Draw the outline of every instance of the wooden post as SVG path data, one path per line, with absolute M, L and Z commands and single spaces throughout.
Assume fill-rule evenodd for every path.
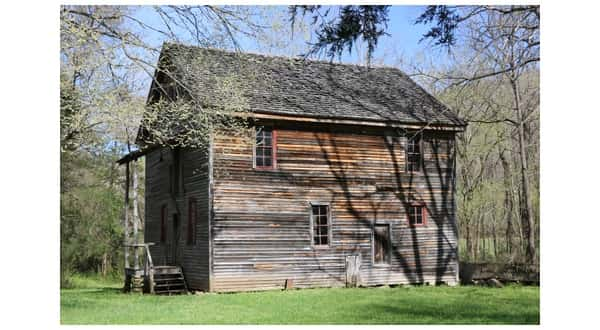
M 132 220 L 133 224 L 133 238 L 134 244 L 139 244 L 138 235 L 138 223 L 139 219 L 138 208 L 138 185 L 137 164 L 137 160 L 133 162 L 133 169 L 132 167 L 133 175 L 133 190 L 132 194 L 133 202 L 133 216 Z M 134 249 L 134 269 L 138 270 L 139 266 L 139 248 L 136 246 Z
M 146 243 L 144 245 L 145 249 L 147 270 L 145 274 L 148 278 L 149 288 L 149 292 L 154 295 L 154 268 L 152 259 L 149 248 L 150 244 Z
M 125 172 L 126 172 L 125 189 L 125 194 L 124 207 L 125 211 L 124 218 L 124 245 L 125 245 L 124 249 L 125 267 L 126 269 L 130 267 L 129 262 L 129 246 L 128 248 L 129 240 L 129 219 L 128 215 L 129 207 L 129 162 L 127 162 Z

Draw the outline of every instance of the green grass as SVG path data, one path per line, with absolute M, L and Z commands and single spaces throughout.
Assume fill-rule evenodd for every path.
M 73 280 L 75 288 L 61 290 L 61 323 L 66 324 L 539 324 L 539 287 L 527 286 L 508 286 L 501 289 L 469 286 L 455 287 L 440 286 L 436 287 L 422 286 L 389 288 L 323 289 L 312 289 L 226 294 L 210 294 L 179 296 L 157 296 L 119 293 L 120 283 L 78 277 Z

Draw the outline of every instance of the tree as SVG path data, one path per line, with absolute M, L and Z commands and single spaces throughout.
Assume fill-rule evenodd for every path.
M 534 15 L 538 20 L 531 21 L 521 27 L 530 31 L 539 31 L 539 6 L 535 5 L 513 6 L 491 6 L 487 5 L 477 6 L 458 6 L 436 5 L 429 5 L 426 9 L 416 20 L 416 24 L 427 24 L 435 22 L 435 26 L 430 29 L 423 37 L 423 39 L 432 39 L 435 45 L 450 47 L 455 46 L 457 40 L 455 35 L 460 26 L 466 24 L 471 20 L 482 14 L 492 14 L 508 16 L 517 14 Z M 523 39 L 522 41 L 528 44 L 528 47 L 534 47 L 539 46 L 539 35 L 536 39 Z
M 515 245 L 513 235 L 522 233 L 522 223 L 512 221 L 520 218 L 518 208 L 512 205 L 519 205 L 518 197 L 522 189 L 520 182 L 518 137 L 513 97 L 513 93 L 508 80 L 501 75 L 493 78 L 484 79 L 462 85 L 455 85 L 437 92 L 438 98 L 470 123 L 464 133 L 457 135 L 457 212 L 461 241 L 465 243 L 461 248 L 461 259 L 472 261 L 524 261 L 525 249 L 518 248 L 524 244 Z M 536 164 L 538 127 L 536 123 L 539 104 L 537 70 L 531 69 L 521 77 L 520 94 L 529 100 L 523 108 L 530 114 L 529 129 L 530 133 L 527 137 L 529 160 Z M 455 63 L 451 65 L 453 72 L 468 71 L 471 58 L 460 58 L 461 63 Z M 531 179 L 538 173 L 536 168 L 528 170 L 527 174 L 533 187 L 531 198 L 536 202 L 538 182 Z M 534 203 L 533 214 L 537 214 L 538 206 Z M 484 249 L 482 244 L 490 244 L 493 248 Z M 429 79 L 430 84 L 436 83 L 434 79 Z M 432 76 L 440 73 L 430 72 Z
M 164 83 L 156 97 L 152 97 L 142 119 L 141 126 L 144 130 L 143 143 L 151 145 L 159 145 L 173 147 L 190 147 L 203 148 L 208 144 L 211 132 L 224 130 L 237 134 L 245 133 L 248 125 L 247 119 L 249 106 L 245 97 L 246 86 L 255 84 L 255 76 L 252 66 L 242 65 L 238 57 L 234 56 L 230 64 L 236 68 L 236 74 L 220 77 L 212 77 L 209 84 L 198 84 L 211 69 L 211 65 L 200 50 L 180 45 L 165 45 L 163 48 L 164 62 L 160 68 L 160 72 L 168 76 L 168 83 Z
M 338 15 L 334 18 L 331 18 L 332 8 L 323 9 L 321 5 L 314 5 L 310 6 L 304 5 L 295 5 L 290 7 L 290 11 L 292 26 L 295 22 L 300 10 L 303 17 L 309 12 L 312 16 L 312 24 L 317 26 L 314 32 L 318 38 L 317 42 L 311 44 L 311 49 L 306 53 L 301 56 L 306 57 L 314 55 L 319 55 L 324 52 L 332 61 L 335 56 L 340 57 L 346 49 L 350 54 L 353 46 L 356 43 L 359 37 L 367 43 L 367 66 L 369 66 L 374 51 L 381 36 L 386 35 L 385 29 L 387 28 L 389 6 L 358 6 L 352 5 L 340 6 L 338 11 L 332 16 Z
M 470 130 L 482 125 L 488 127 L 498 124 L 504 125 L 508 131 L 507 140 L 498 146 L 499 163 L 503 164 L 505 221 L 507 222 L 506 235 L 513 233 L 512 211 L 512 196 L 518 196 L 518 215 L 526 260 L 530 264 L 536 263 L 536 224 L 537 214 L 533 204 L 537 201 L 538 173 L 537 165 L 539 152 L 537 140 L 539 108 L 539 6 L 429 6 L 423 14 L 416 20 L 417 24 L 435 24 L 424 36 L 422 40 L 432 40 L 436 46 L 444 47 L 454 54 L 454 65 L 436 72 L 428 72 L 418 69 L 416 75 L 431 80 L 443 90 L 471 91 L 484 83 L 493 83 L 498 93 L 484 93 L 493 107 L 463 117 L 470 123 Z M 518 184 L 513 184 L 512 172 L 518 173 Z M 507 243 L 512 250 L 512 238 L 507 237 Z M 536 166 L 533 171 L 529 167 L 531 162 Z M 517 189 L 518 193 L 514 194 L 512 189 Z
M 526 111 L 524 107 L 520 85 L 523 76 L 529 67 L 539 60 L 539 30 L 534 27 L 539 27 L 539 15 L 536 10 L 530 11 L 516 7 L 511 7 L 504 10 L 496 8 L 487 8 L 476 16 L 474 8 L 466 17 L 471 17 L 472 21 L 467 25 L 468 45 L 473 51 L 473 59 L 483 59 L 487 65 L 482 66 L 482 70 L 464 78 L 450 77 L 457 84 L 467 83 L 482 79 L 500 75 L 508 82 L 511 89 L 514 113 L 514 119 L 506 122 L 517 127 L 519 167 L 521 186 L 519 205 L 523 233 L 526 240 L 526 258 L 529 263 L 536 262 L 535 226 L 532 205 L 530 182 L 528 175 L 528 165 L 526 145 L 525 126 L 535 112 L 535 107 Z
M 488 44 L 497 51 L 503 49 L 502 45 L 510 45 L 518 55 L 511 63 L 495 63 L 469 75 L 461 76 L 450 76 L 445 78 L 452 79 L 456 83 L 462 83 L 486 78 L 519 70 L 540 61 L 539 52 L 540 41 L 539 30 L 539 6 L 458 6 L 434 5 L 427 8 L 416 20 L 416 24 L 427 24 L 435 22 L 434 26 L 423 36 L 422 40 L 433 40 L 435 45 L 446 47 L 450 50 L 457 44 L 456 34 L 465 26 L 467 31 L 465 37 L 475 52 L 485 51 Z M 490 42 L 497 41 L 495 45 Z M 492 57 L 497 55 L 492 53 Z
M 148 86 L 137 84 L 143 78 L 154 78 L 154 73 L 158 68 L 155 64 L 162 47 L 162 42 L 157 42 L 146 36 L 150 32 L 165 41 L 186 42 L 201 46 L 239 49 L 236 35 L 254 36 L 262 28 L 252 21 L 252 11 L 244 7 L 186 6 L 156 6 L 150 8 L 161 23 L 151 24 L 138 18 L 136 14 L 141 8 L 122 6 L 61 6 L 61 69 L 85 97 L 88 112 L 87 121 L 94 121 L 93 125 L 101 125 L 109 140 L 120 140 L 124 145 L 133 144 L 139 121 L 143 112 L 144 99 L 134 100 L 135 96 L 146 91 Z M 130 126 L 126 128 L 114 124 L 126 124 Z M 130 106 L 133 99 L 138 107 Z M 125 110 L 133 112 L 125 115 Z
M 114 163 L 125 152 L 133 150 L 138 127 L 147 108 L 145 96 L 148 87 L 138 82 L 154 79 L 157 68 L 156 61 L 164 41 L 187 42 L 195 45 L 234 49 L 239 49 L 236 36 L 241 35 L 252 36 L 263 28 L 253 22 L 253 11 L 246 7 L 180 6 L 131 7 L 127 6 L 60 6 L 61 22 L 61 259 L 63 275 L 71 271 L 92 271 L 98 269 L 105 273 L 121 261 L 119 252 L 123 233 L 116 229 L 121 224 L 123 204 L 122 171 Z M 179 123 L 182 115 L 201 114 L 195 122 L 202 122 L 205 129 L 216 126 L 204 121 L 220 120 L 230 114 L 220 110 L 202 118 L 207 111 L 199 111 L 200 101 L 192 97 L 185 106 L 191 111 L 177 114 Z M 158 18 L 152 25 L 137 14 L 143 10 L 150 10 Z M 191 90 L 185 73 L 178 88 Z M 136 162 L 132 168 L 135 176 L 143 165 Z M 237 87 L 224 81 L 223 90 Z M 137 211 L 141 214 L 143 203 L 139 202 Z M 111 212 L 100 212 L 101 204 Z M 151 107 L 158 108 L 165 103 L 159 102 Z M 205 138 L 208 130 L 203 129 L 200 134 Z M 182 106 L 183 102 L 170 105 L 172 111 L 174 106 Z M 143 191 L 138 195 L 143 202 Z M 176 74 L 167 70 L 166 74 Z

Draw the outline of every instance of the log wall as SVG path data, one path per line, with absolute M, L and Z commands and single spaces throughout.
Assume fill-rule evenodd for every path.
M 366 285 L 435 282 L 455 283 L 457 278 L 456 229 L 453 199 L 453 150 L 454 132 L 425 131 L 423 140 L 424 168 L 422 172 L 408 173 L 404 170 L 405 163 L 404 148 L 407 139 L 393 132 L 357 127 L 335 127 L 278 123 L 273 126 L 277 131 L 277 168 L 273 170 L 253 170 L 253 146 L 251 141 L 226 135 L 215 135 L 213 143 L 212 234 L 212 291 L 235 291 L 283 288 L 287 280 L 292 279 L 295 287 L 315 287 L 344 286 L 346 280 L 345 261 L 347 256 L 360 254 L 361 258 L 360 283 Z M 327 248 L 311 246 L 310 202 L 330 202 L 332 229 L 332 240 Z M 373 265 L 373 227 L 374 223 L 389 224 L 392 249 L 389 265 Z M 424 201 L 427 211 L 427 223 L 422 226 L 408 226 L 406 209 L 413 200 Z

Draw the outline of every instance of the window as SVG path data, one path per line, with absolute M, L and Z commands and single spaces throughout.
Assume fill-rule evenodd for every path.
M 390 237 L 390 229 L 388 224 L 375 224 L 373 232 L 373 260 L 375 264 L 390 264 L 390 254 L 391 250 Z
M 413 226 L 418 226 L 427 224 L 426 223 L 426 208 L 421 204 L 415 204 L 417 205 L 412 205 L 408 207 L 408 216 L 409 224 Z
M 165 205 L 164 204 L 161 208 L 161 213 L 160 232 L 160 242 L 162 243 L 166 242 L 166 230 L 167 210 L 167 206 Z
M 272 169 L 276 168 L 276 132 L 272 128 L 260 126 L 256 128 L 256 138 L 254 154 L 254 164 L 256 168 L 263 169 Z
M 329 236 L 330 232 L 329 227 L 330 222 L 329 215 L 329 206 L 325 205 L 311 204 L 311 222 L 313 242 L 313 246 L 327 246 L 329 243 Z
M 415 172 L 420 171 L 421 167 L 421 161 L 422 157 L 421 150 L 421 133 L 412 133 L 414 134 L 409 133 L 407 137 L 407 142 L 405 152 L 406 150 L 406 170 L 409 172 Z
M 187 244 L 190 245 L 195 245 L 196 241 L 195 237 L 196 225 L 197 214 L 196 201 L 193 197 L 188 200 L 188 213 L 187 236 Z

